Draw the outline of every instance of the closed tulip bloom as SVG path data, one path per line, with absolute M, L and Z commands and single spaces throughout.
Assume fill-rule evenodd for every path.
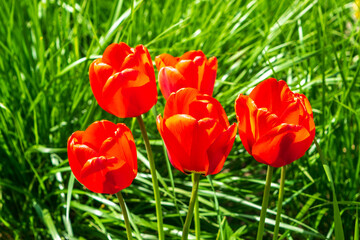
M 137 154 L 133 136 L 127 125 L 121 123 L 115 124 L 109 121 L 104 120 L 95 122 L 88 127 L 85 131 L 77 131 L 71 135 L 68 141 L 68 156 L 70 167 L 77 180 L 90 190 L 97 193 L 103 193 L 112 194 L 116 193 L 130 185 L 137 174 Z
M 106 48 L 103 54 L 102 58 L 97 59 L 90 65 L 89 74 L 91 88 L 98 103 L 104 110 L 120 118 L 135 117 L 147 112 L 157 103 L 157 90 L 154 70 L 149 52 L 144 46 L 140 45 L 134 48 L 130 48 L 126 43 L 113 43 Z
M 259 162 L 275 167 L 280 167 L 289 164 L 303 156 L 310 146 L 315 136 L 315 127 L 311 105 L 308 100 L 303 94 L 293 93 L 285 82 L 270 78 L 257 85 L 248 96 L 240 94 L 235 103 L 235 109 L 238 121 L 239 133 L 242 143 L 247 151 Z
M 157 127 L 164 141 L 168 153 L 169 159 L 173 166 L 184 173 L 200 173 L 206 175 L 218 173 L 222 168 L 227 157 L 233 145 L 236 133 L 236 123 L 230 126 L 225 112 L 220 103 L 215 99 L 205 94 L 201 94 L 198 90 L 190 88 L 186 88 L 171 94 L 167 101 L 164 111 L 164 117 L 157 116 Z
M 168 99 L 171 93 L 183 88 L 189 88 L 187 87 L 198 89 L 200 93 L 203 93 L 212 96 L 216 77 L 217 67 L 217 57 L 212 57 L 207 59 L 204 53 L 200 50 L 196 51 L 190 51 L 179 57 L 174 57 L 168 54 L 161 54 L 155 58 L 156 66 L 159 72 L 158 78 L 161 91 L 165 99 Z

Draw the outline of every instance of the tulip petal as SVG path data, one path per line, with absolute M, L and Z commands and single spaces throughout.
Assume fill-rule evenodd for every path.
M 211 118 L 218 119 L 219 123 L 226 129 L 229 125 L 228 119 L 226 114 L 220 103 L 215 99 L 208 95 L 200 94 L 198 90 L 191 88 L 177 90 L 176 94 L 172 94 L 168 99 L 164 111 L 164 119 L 168 118 L 176 114 L 186 114 L 190 115 L 194 117 L 198 120 L 205 118 Z
M 134 174 L 128 164 L 124 160 L 113 157 L 107 158 L 102 156 L 90 159 L 86 162 L 81 170 L 80 177 L 83 184 L 93 192 L 113 194 L 130 185 L 134 177 Z M 121 176 L 121 178 L 118 177 Z
M 113 69 L 111 66 L 101 62 L 101 59 L 97 59 L 90 65 L 89 72 L 89 76 L 91 88 L 97 101 L 99 102 L 100 101 L 101 102 L 102 91 L 101 90 L 110 76 L 114 73 Z
M 116 71 L 120 71 L 122 65 L 124 60 L 129 54 L 133 54 L 133 52 L 131 48 L 126 44 L 122 42 L 118 44 L 114 43 L 109 45 L 105 50 L 102 57 L 102 61 L 107 64 L 112 66 Z
M 191 50 L 193 51 L 189 51 L 183 54 L 179 59 L 179 61 L 184 60 L 192 60 L 196 58 L 196 57 L 200 57 L 205 58 L 206 61 L 206 57 L 204 53 L 200 50 Z
M 103 101 L 106 105 L 102 106 L 105 110 L 121 118 L 128 117 L 133 117 L 138 116 L 146 112 L 157 102 L 157 96 L 156 81 L 149 81 L 148 75 L 140 74 L 137 70 L 131 69 L 127 69 L 122 72 L 115 74 L 113 78 L 109 78 L 107 83 L 103 90 Z
M 126 69 L 136 69 L 139 65 L 139 58 L 134 54 L 130 54 L 128 55 L 124 58 L 124 59 L 123 63 L 120 69 L 118 69 L 118 71 L 122 71 Z
M 105 158 L 107 157 L 101 156 L 99 157 L 94 157 L 87 160 L 83 166 L 81 170 L 80 176 L 83 180 L 84 179 L 95 173 L 98 173 L 102 176 L 94 181 L 98 180 L 98 181 L 102 178 L 104 178 L 107 172 L 112 169 L 121 167 L 121 166 L 125 164 L 125 161 L 120 161 L 115 157 Z
M 79 171 L 76 171 L 82 167 L 83 163 L 81 160 L 82 159 L 78 159 L 75 153 L 77 146 L 81 145 L 83 131 L 76 131 L 69 137 L 67 146 L 68 152 L 67 150 L 69 162 L 71 168 L 75 176 L 75 172 L 78 176 L 79 175 Z
M 192 101 L 194 101 L 199 93 L 199 91 L 195 89 L 191 88 L 187 88 L 185 89 L 181 89 L 176 92 L 176 94 L 171 94 L 167 100 L 164 111 L 164 119 L 170 118 L 172 116 L 176 114 L 189 114 L 189 106 Z
M 251 154 L 253 145 L 259 137 L 264 135 L 275 127 L 279 125 L 281 122 L 277 116 L 269 112 L 265 109 L 258 109 L 253 100 L 249 96 L 245 96 L 240 94 L 235 104 L 235 109 L 237 117 L 239 124 L 239 134 L 242 142 L 246 150 Z
M 255 122 L 255 118 L 257 111 L 257 107 L 252 99 L 248 96 L 247 96 L 240 94 L 236 100 L 235 105 L 235 110 L 238 122 L 239 134 L 243 145 L 247 151 L 251 154 L 252 150 L 252 147 L 255 142 L 255 129 L 256 125 Z
M 83 165 L 87 160 L 92 158 L 96 156 L 99 156 L 98 152 L 93 149 L 90 147 L 86 145 L 82 144 L 77 144 L 79 145 L 74 145 L 73 147 L 76 158 L 80 165 Z
M 275 128 L 270 131 L 265 135 L 255 142 L 252 149 L 252 154 L 255 159 L 260 162 L 270 165 L 274 167 L 281 167 L 290 163 L 303 156 L 307 150 L 310 146 L 313 139 L 311 139 L 310 134 L 307 129 L 301 126 L 297 125 L 285 124 L 281 124 Z
M 182 82 L 181 86 L 173 86 L 168 92 L 164 90 L 163 93 L 165 93 L 166 100 L 172 91 L 173 93 L 183 87 L 193 88 L 197 89 L 202 93 L 212 96 L 216 76 L 217 64 L 217 59 L 214 57 L 208 61 L 204 53 L 200 50 L 196 51 L 195 50 L 184 53 L 181 57 L 174 57 L 168 54 L 162 54 L 156 57 L 155 61 L 159 72 L 159 81 L 164 82 L 159 85 L 162 90 L 162 84 L 164 89 L 172 83 L 165 83 L 165 81 L 172 81 L 171 77 L 165 78 L 161 78 L 165 74 L 160 72 L 164 67 L 171 67 L 178 70 L 179 73 L 182 77 Z M 175 79 L 180 79 L 180 76 L 175 76 Z
M 90 125 L 84 132 L 82 140 L 82 143 L 92 148 L 98 152 L 100 148 L 105 140 L 109 137 L 110 137 L 114 136 L 116 129 L 116 125 L 111 122 L 107 121 L 97 121 Z
M 296 94 L 298 93 L 294 94 L 294 99 L 293 101 L 288 103 L 287 108 L 284 110 L 280 119 L 282 122 L 290 124 L 301 125 L 305 127 L 310 133 L 313 137 L 315 134 L 315 125 L 313 119 L 312 109 L 310 104 L 306 97 L 302 94 Z
M 209 161 L 207 151 L 211 145 L 221 133 L 225 130 L 221 124 L 219 124 L 217 120 L 210 118 L 206 118 L 200 120 L 195 126 L 193 132 L 193 141 L 190 158 L 188 159 L 183 159 L 182 162 L 183 169 L 188 172 L 195 172 L 205 174 L 205 176 L 208 171 L 209 167 Z
M 189 87 L 197 89 L 199 80 L 198 77 L 198 69 L 194 62 L 190 60 L 182 60 L 177 63 L 176 68 L 183 77 L 184 77 L 186 86 Z
M 167 66 L 173 67 L 177 64 L 178 60 L 177 60 L 178 58 L 172 56 L 169 54 L 165 53 L 160 55 L 156 57 L 155 58 L 155 63 L 158 70 L 158 71 L 162 70 L 160 69 Z
M 208 62 L 205 66 L 203 71 L 205 72 L 201 78 L 199 76 L 199 79 L 203 79 L 201 80 L 199 88 L 201 93 L 203 93 L 207 94 L 211 96 L 213 95 L 213 93 L 216 77 L 218 64 L 217 63 L 217 58 L 215 57 L 211 57 Z
M 139 46 L 136 46 L 134 51 L 134 55 L 137 60 L 138 64 L 137 69 L 140 71 L 138 72 L 144 73 L 147 77 L 148 75 L 149 81 L 150 81 L 155 83 L 155 87 L 156 87 L 155 73 L 151 57 L 147 49 L 147 48 L 142 45 L 137 45 Z
M 184 161 L 189 161 L 191 154 L 191 147 L 193 143 L 193 138 L 194 128 L 197 124 L 196 119 L 195 119 L 188 115 L 175 115 L 165 120 L 164 118 L 161 128 L 162 128 L 162 134 L 161 134 L 167 149 L 170 161 L 175 168 L 183 172 L 184 172 Z
M 305 128 L 307 128 L 313 139 L 315 135 L 315 124 L 314 122 L 312 108 L 309 101 L 304 94 L 295 94 L 295 96 L 299 99 L 300 99 L 302 105 L 306 111 L 308 115 L 305 121 L 301 123 Z
M 307 118 L 307 113 L 305 109 L 302 106 L 299 100 L 291 102 L 287 105 L 287 108 L 283 111 L 281 117 L 280 115 L 280 120 L 285 123 L 289 124 L 300 125 L 303 121 L 306 116 Z
M 218 62 L 216 57 L 214 56 L 210 58 L 209 57 L 208 64 L 208 65 L 211 70 L 216 72 L 218 68 Z
M 142 81 L 138 81 L 138 78 L 140 74 L 138 70 L 132 69 L 125 69 L 124 71 L 120 72 L 117 73 L 111 76 L 106 83 L 103 88 L 102 94 L 105 99 L 110 96 L 114 95 L 119 89 L 126 87 L 137 87 L 142 85 L 145 83 Z
M 147 112 L 156 104 L 157 100 L 157 91 L 155 82 L 151 81 L 142 86 L 138 87 L 133 87 L 123 88 L 122 91 L 118 91 L 114 96 L 114 102 L 117 100 L 122 102 L 118 102 L 116 110 L 117 114 L 116 116 L 121 117 L 135 117 Z
M 211 145 L 207 151 L 207 153 L 209 161 L 209 168 L 206 175 L 211 175 L 216 174 L 222 170 L 224 163 L 232 148 L 236 135 L 237 128 L 236 127 L 236 123 L 235 123 L 229 127 L 226 131 L 221 133 Z
M 117 124 L 117 129 L 115 133 L 115 137 L 111 137 L 106 139 L 103 143 L 99 151 L 100 155 L 104 156 L 108 158 L 112 157 L 112 156 L 123 160 L 128 163 L 135 173 L 137 173 L 137 155 L 134 140 L 130 131 L 124 124 Z
M 201 100 L 196 100 L 191 102 L 189 106 L 189 114 L 198 120 L 205 118 L 213 118 L 218 119 L 218 113 L 216 108 L 213 103 L 208 100 L 210 99 L 205 99 Z
M 193 59 L 193 62 L 197 68 L 197 84 L 196 89 L 200 90 L 201 93 L 201 84 L 205 81 L 207 81 L 204 79 L 205 69 L 206 63 L 207 63 L 204 57 L 203 57 L 198 56 Z
M 160 89 L 165 99 L 169 99 L 168 98 L 172 92 L 175 92 L 180 89 L 186 87 L 186 83 L 184 78 L 178 71 L 178 70 L 172 67 L 164 67 L 159 71 L 159 75 L 158 77 Z
M 211 96 L 206 95 L 198 94 L 196 98 L 197 100 L 191 102 L 189 106 L 189 114 L 196 118 L 197 119 L 208 118 L 212 118 L 217 119 L 222 126 L 223 126 L 225 130 L 229 125 L 228 119 L 224 109 L 223 109 L 221 105 L 216 99 L 211 97 Z
M 137 45 L 134 49 L 134 54 L 138 56 L 139 62 L 144 63 L 151 63 L 152 65 L 152 60 L 150 55 L 147 49 L 147 48 L 142 45 Z
M 119 130 L 116 135 L 121 135 L 121 140 L 119 137 L 118 142 L 118 144 L 120 144 L 124 150 L 125 153 L 125 146 L 127 146 L 122 143 L 126 142 L 128 145 L 130 150 L 131 151 L 127 153 L 127 156 L 133 156 L 126 158 L 130 161 L 127 161 L 133 170 L 136 176 L 138 167 L 137 164 L 137 152 L 135 142 L 132 134 L 130 130 L 125 124 L 121 123 L 120 123 L 118 124 L 117 125 Z
M 109 194 L 113 194 L 125 188 L 129 187 L 135 178 L 137 173 L 137 168 L 136 171 L 130 166 L 129 162 L 127 162 L 121 167 L 116 169 L 108 172 L 106 176 L 107 181 L 104 184 L 104 192 Z M 109 182 L 113 183 L 114 187 L 110 187 L 112 185 L 107 183 Z
M 250 98 L 254 100 L 255 103 L 258 108 L 266 108 L 270 112 L 279 116 L 287 107 L 290 102 L 294 101 L 294 94 L 290 90 L 285 81 L 278 81 L 274 78 L 270 78 L 258 84 L 252 91 L 249 95 Z

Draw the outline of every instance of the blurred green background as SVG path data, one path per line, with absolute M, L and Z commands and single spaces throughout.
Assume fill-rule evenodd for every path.
M 358 210 L 359 206 L 360 174 L 360 118 L 359 45 L 360 31 L 359 10 L 353 1 L 333 0 L 310 1 L 264 0 L 255 1 L 241 0 L 216 1 L 208 0 L 186 1 L 120 1 L 2 0 L 0 4 L 0 211 L 0 239 L 126 239 L 124 224 L 115 196 L 96 194 L 84 189 L 71 174 L 66 151 L 67 138 L 76 130 L 83 130 L 94 121 L 103 119 L 126 123 L 133 131 L 139 154 L 139 174 L 131 186 L 122 191 L 133 222 L 135 239 L 157 239 L 155 207 L 147 159 L 139 128 L 134 119 L 118 119 L 102 110 L 96 103 L 89 85 L 88 68 L 92 60 L 100 56 L 109 43 L 123 41 L 132 46 L 143 44 L 148 48 L 152 58 L 162 53 L 180 56 L 186 51 L 200 49 L 209 57 L 218 57 L 218 70 L 214 96 L 224 107 L 231 123 L 235 122 L 234 102 L 239 93 L 247 94 L 257 83 L 271 77 L 285 80 L 293 91 L 304 93 L 312 104 L 316 127 L 316 138 L 324 155 L 321 160 L 314 143 L 305 156 L 288 166 L 280 232 L 282 239 L 359 239 Z M 222 172 L 214 176 L 201 178 L 199 194 L 202 239 L 255 239 L 265 179 L 266 166 L 257 162 L 246 152 L 238 136 Z M 191 188 L 191 178 L 174 169 L 165 158 L 163 145 L 155 124 L 156 114 L 162 113 L 165 101 L 160 92 L 157 106 L 144 116 L 155 157 L 160 182 L 166 239 L 179 239 L 186 214 Z M 278 169 L 273 175 L 265 239 L 272 237 L 280 173 Z

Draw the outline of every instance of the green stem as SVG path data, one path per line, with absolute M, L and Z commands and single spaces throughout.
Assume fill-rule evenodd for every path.
M 142 117 L 141 115 L 137 117 L 136 117 L 139 124 L 140 128 L 144 141 L 150 166 L 150 170 L 152 178 L 152 182 L 154 191 L 154 195 L 156 206 L 157 223 L 158 229 L 159 240 L 164 240 L 163 221 L 162 211 L 161 207 L 160 196 L 156 171 L 153 155 L 149 141 L 149 140 Z
M 267 170 L 266 182 L 264 190 L 263 200 L 262 203 L 262 207 L 261 211 L 260 218 L 257 235 L 257 240 L 262 240 L 263 238 L 264 229 L 265 221 L 266 214 L 269 200 L 269 196 L 271 181 L 272 176 L 273 172 L 273 166 L 272 168 L 269 164 Z
M 200 240 L 200 224 L 199 209 L 199 205 L 198 196 L 197 194 L 195 198 L 194 215 L 195 231 L 196 240 Z M 193 185 L 196 184 L 195 179 L 195 174 L 192 175 Z
M 201 174 L 193 173 L 194 175 L 193 185 L 192 192 L 190 200 L 188 212 L 186 218 L 185 223 L 183 227 L 182 238 L 182 240 L 187 240 L 188 238 L 189 229 L 193 215 L 194 207 L 197 197 L 198 188 L 200 177 Z
M 119 201 L 119 204 L 124 218 L 126 229 L 127 235 L 127 239 L 130 240 L 132 239 L 131 229 L 129 220 L 125 204 L 123 197 L 121 193 L 121 191 L 119 191 L 116 195 Z
M 276 240 L 279 232 L 280 219 L 282 207 L 283 198 L 284 194 L 284 188 L 285 180 L 286 166 L 283 166 L 281 169 L 281 173 L 280 186 L 278 200 L 277 208 L 277 212 L 275 226 L 274 231 L 273 240 Z

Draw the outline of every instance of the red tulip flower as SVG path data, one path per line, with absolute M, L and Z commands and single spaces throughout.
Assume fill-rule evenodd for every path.
M 217 57 L 212 57 L 208 60 L 202 51 L 198 50 L 199 51 L 190 51 L 179 57 L 174 57 L 168 54 L 161 54 L 155 58 L 156 65 L 159 72 L 158 80 L 159 80 L 160 89 L 165 99 L 168 99 L 171 93 L 183 88 L 187 88 L 188 87 L 198 89 L 202 93 L 212 96 L 216 77 L 217 67 Z
M 88 127 L 85 131 L 77 131 L 71 135 L 68 141 L 68 158 L 71 169 L 77 180 L 90 190 L 97 193 L 103 193 L 112 194 L 116 193 L 130 185 L 137 174 L 137 154 L 133 136 L 127 125 L 121 123 L 115 124 L 109 121 L 104 120 L 95 122 Z
M 147 112 L 154 106 L 157 101 L 157 89 L 154 70 L 149 52 L 144 46 L 140 45 L 134 48 L 130 48 L 127 44 L 123 43 L 117 44 L 113 43 L 106 48 L 102 57 L 96 60 L 90 65 L 89 74 L 91 88 L 98 103 L 104 110 L 120 118 L 135 117 Z
M 222 168 L 227 157 L 233 145 L 236 133 L 236 123 L 230 126 L 225 112 L 220 103 L 215 99 L 205 94 L 201 94 L 198 90 L 190 88 L 186 88 L 171 94 L 167 101 L 164 111 L 164 119 L 159 115 L 157 118 L 157 126 L 166 146 L 170 161 L 175 168 L 185 173 L 200 173 L 205 175 L 218 173 Z
M 275 167 L 280 167 L 289 164 L 303 156 L 310 146 L 315 136 L 315 127 L 311 105 L 308 100 L 303 94 L 293 93 L 284 81 L 278 81 L 274 78 L 270 78 L 257 85 L 248 96 L 240 94 L 235 103 L 235 109 L 238 121 L 239 133 L 242 142 L 246 150 L 259 162 Z

